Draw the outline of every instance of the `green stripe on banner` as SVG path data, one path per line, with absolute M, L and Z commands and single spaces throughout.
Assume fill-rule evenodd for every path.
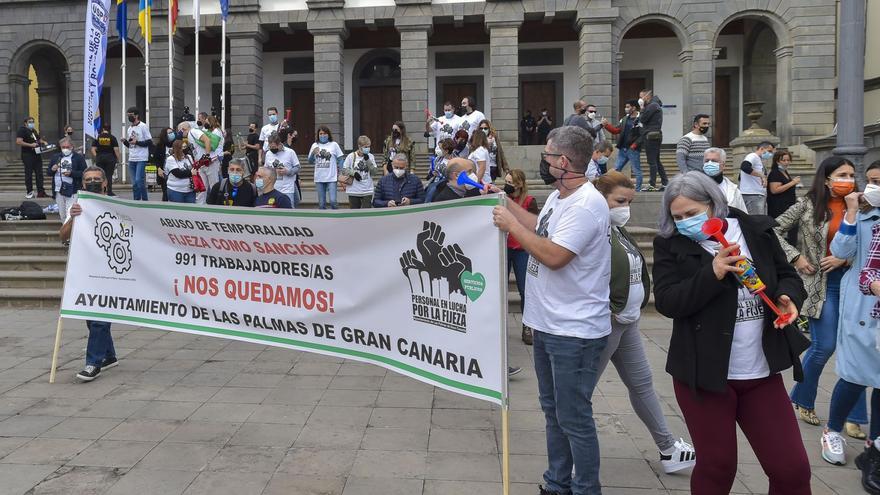
M 353 210 L 340 210 L 332 211 L 262 208 L 233 207 L 223 206 L 206 207 L 202 206 L 190 206 L 176 203 L 132 201 L 118 199 L 103 195 L 92 194 L 80 191 L 77 196 L 81 199 L 94 200 L 133 208 L 144 209 L 175 210 L 214 213 L 221 211 L 228 214 L 238 215 L 297 217 L 319 218 L 340 217 L 370 217 L 406 214 L 421 211 L 427 211 L 476 206 L 487 206 L 494 207 L 502 204 L 502 196 L 471 198 L 454 201 L 411 206 L 404 209 L 396 208 L 376 208 Z
M 95 318 L 105 318 L 191 330 L 214 334 L 247 338 L 255 340 L 291 345 L 360 358 L 380 363 L 420 376 L 429 380 L 475 394 L 498 400 L 502 399 L 501 392 L 460 382 L 426 371 L 405 363 L 383 356 L 360 351 L 321 344 L 240 331 L 210 327 L 186 323 L 173 322 L 133 316 L 61 309 L 61 315 Z

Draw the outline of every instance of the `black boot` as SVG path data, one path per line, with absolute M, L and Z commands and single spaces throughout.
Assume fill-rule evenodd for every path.
M 863 450 L 865 451 L 857 456 L 855 460 L 856 466 L 861 470 L 862 480 L 862 485 L 866 492 L 876 495 L 880 495 L 880 453 L 874 445 Z

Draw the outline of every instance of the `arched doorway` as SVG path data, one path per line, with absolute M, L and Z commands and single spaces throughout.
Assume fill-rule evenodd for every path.
M 763 101 L 763 115 L 758 121 L 759 126 L 768 130 L 774 135 L 777 131 L 777 105 L 776 96 L 777 86 L 776 59 L 774 52 L 778 45 L 777 39 L 771 28 L 766 24 L 760 21 L 749 19 L 744 19 L 743 40 L 744 44 L 743 67 L 743 92 L 745 101 Z M 748 119 L 744 118 L 741 128 L 746 129 L 750 125 Z
M 619 43 L 617 65 L 617 115 L 623 115 L 624 104 L 629 100 L 638 99 L 640 90 L 648 88 L 653 89 L 655 97 L 659 98 L 665 106 L 663 122 L 663 142 L 667 144 L 676 142 L 683 127 L 684 117 L 689 111 L 689 95 L 687 91 L 686 71 L 683 65 L 683 56 L 687 48 L 687 38 L 683 28 L 662 17 L 652 16 L 638 20 L 625 27 Z
M 379 151 L 386 136 L 390 134 L 391 124 L 401 119 L 400 56 L 397 51 L 385 49 L 377 49 L 364 54 L 355 66 L 353 73 L 353 91 L 356 98 L 353 118 L 356 134 L 353 138 L 354 143 L 358 135 L 367 135 L 373 143 L 372 149 Z M 419 130 L 407 129 L 410 137 Z
M 121 132 L 123 126 L 128 124 L 125 118 L 125 110 L 129 107 L 136 106 L 143 112 L 146 103 L 145 78 L 145 66 L 143 56 L 138 45 L 129 40 L 126 47 L 126 73 L 125 104 L 123 108 L 122 61 L 122 44 L 120 40 L 111 38 L 108 42 L 107 56 L 104 85 L 99 106 L 102 118 L 102 123 L 110 123 L 112 132 L 116 134 Z M 154 131 L 158 129 L 157 123 L 167 124 L 167 112 L 164 108 L 153 114 L 154 123 L 149 123 Z M 146 118 L 142 113 L 141 118 Z
M 28 116 L 33 116 L 44 139 L 50 142 L 57 141 L 60 137 L 66 124 L 71 123 L 69 100 L 70 74 L 66 58 L 60 49 L 49 41 L 35 41 L 24 46 L 13 58 L 9 75 L 13 104 L 14 132 Z

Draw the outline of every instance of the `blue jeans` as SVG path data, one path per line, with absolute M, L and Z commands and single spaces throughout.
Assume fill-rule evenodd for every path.
M 512 267 L 514 272 L 517 288 L 521 298 L 521 311 L 524 311 L 525 303 L 524 299 L 525 281 L 526 269 L 528 262 L 529 256 L 528 252 L 522 249 L 512 249 L 508 247 L 507 249 L 508 271 L 508 278 Z
M 316 191 L 318 198 L 319 209 L 326 209 L 326 196 L 329 191 L 330 203 L 331 209 L 337 209 L 337 188 L 335 182 L 316 182 Z
M 149 199 L 148 196 L 145 179 L 145 171 L 146 161 L 134 161 L 128 163 L 128 171 L 132 185 L 133 199 L 146 201 Z
M 636 176 L 636 191 L 641 190 L 642 182 L 642 171 L 640 163 L 640 152 L 637 150 L 633 150 L 627 147 L 623 149 L 618 148 L 618 155 L 615 167 L 616 171 L 621 171 L 629 161 Z
M 167 197 L 169 202 L 182 203 L 196 203 L 196 193 L 193 191 L 187 193 L 183 193 L 169 189 L 167 191 Z
M 845 380 L 839 379 L 833 391 L 831 399 L 828 423 L 828 428 L 833 431 L 841 432 L 843 428 L 844 418 L 857 404 L 865 402 L 866 386 L 852 383 Z M 869 436 L 868 438 L 872 440 L 880 436 L 880 390 L 874 388 L 871 398 L 871 412 Z
M 539 391 L 539 401 L 545 414 L 546 436 L 549 466 L 544 475 L 545 489 L 563 494 L 582 495 L 602 494 L 599 476 L 600 456 L 598 440 L 593 416 L 591 398 L 598 379 L 597 365 L 608 338 L 588 339 L 552 335 L 539 331 L 534 331 L 534 359 Z M 576 474 L 572 478 L 573 467 Z
M 86 352 L 86 365 L 91 365 L 100 367 L 105 359 L 116 357 L 112 336 L 110 331 L 111 325 L 109 322 L 95 321 L 86 321 L 89 330 L 89 334 Z
M 794 404 L 806 409 L 814 409 L 819 379 L 826 363 L 833 354 L 836 348 L 837 332 L 839 320 L 839 307 L 841 279 L 844 273 L 844 269 L 837 269 L 827 274 L 826 296 L 819 319 L 809 318 L 811 345 L 803 357 L 802 361 L 804 380 L 793 387 L 791 394 L 791 399 Z M 865 425 L 868 422 L 865 397 L 863 393 L 860 399 L 846 421 Z

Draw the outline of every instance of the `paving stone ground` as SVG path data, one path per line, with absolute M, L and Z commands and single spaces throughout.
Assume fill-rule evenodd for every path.
M 0 495 L 37 494 L 148 494 L 441 495 L 501 493 L 500 411 L 489 404 L 441 390 L 371 365 L 271 347 L 121 325 L 112 327 L 121 366 L 107 371 L 92 383 L 78 383 L 74 375 L 82 366 L 87 333 L 84 322 L 66 320 L 58 382 L 48 385 L 48 371 L 57 313 L 44 310 L 4 310 L 0 312 Z M 651 437 L 630 408 L 626 390 L 612 366 L 601 379 L 593 400 L 602 451 L 601 477 L 605 494 L 684 494 L 689 492 L 689 474 L 663 475 Z M 543 424 L 530 348 L 522 345 L 517 331 L 509 340 L 510 361 L 525 370 L 511 381 L 511 494 L 534 495 L 546 464 Z M 688 437 L 667 376 L 663 371 L 671 322 L 657 315 L 646 315 L 642 325 L 648 355 L 655 372 L 655 384 L 673 434 Z M 813 469 L 813 494 L 863 494 L 852 462 L 840 468 L 822 462 L 818 449 L 820 428 L 800 423 Z M 739 467 L 733 493 L 768 493 L 767 479 L 744 437 L 740 434 Z M 817 410 L 824 418 L 835 378 L 830 362 L 821 380 Z M 856 456 L 859 441 L 849 446 L 849 460 Z M 519 329 L 518 315 L 511 315 L 511 328 Z

